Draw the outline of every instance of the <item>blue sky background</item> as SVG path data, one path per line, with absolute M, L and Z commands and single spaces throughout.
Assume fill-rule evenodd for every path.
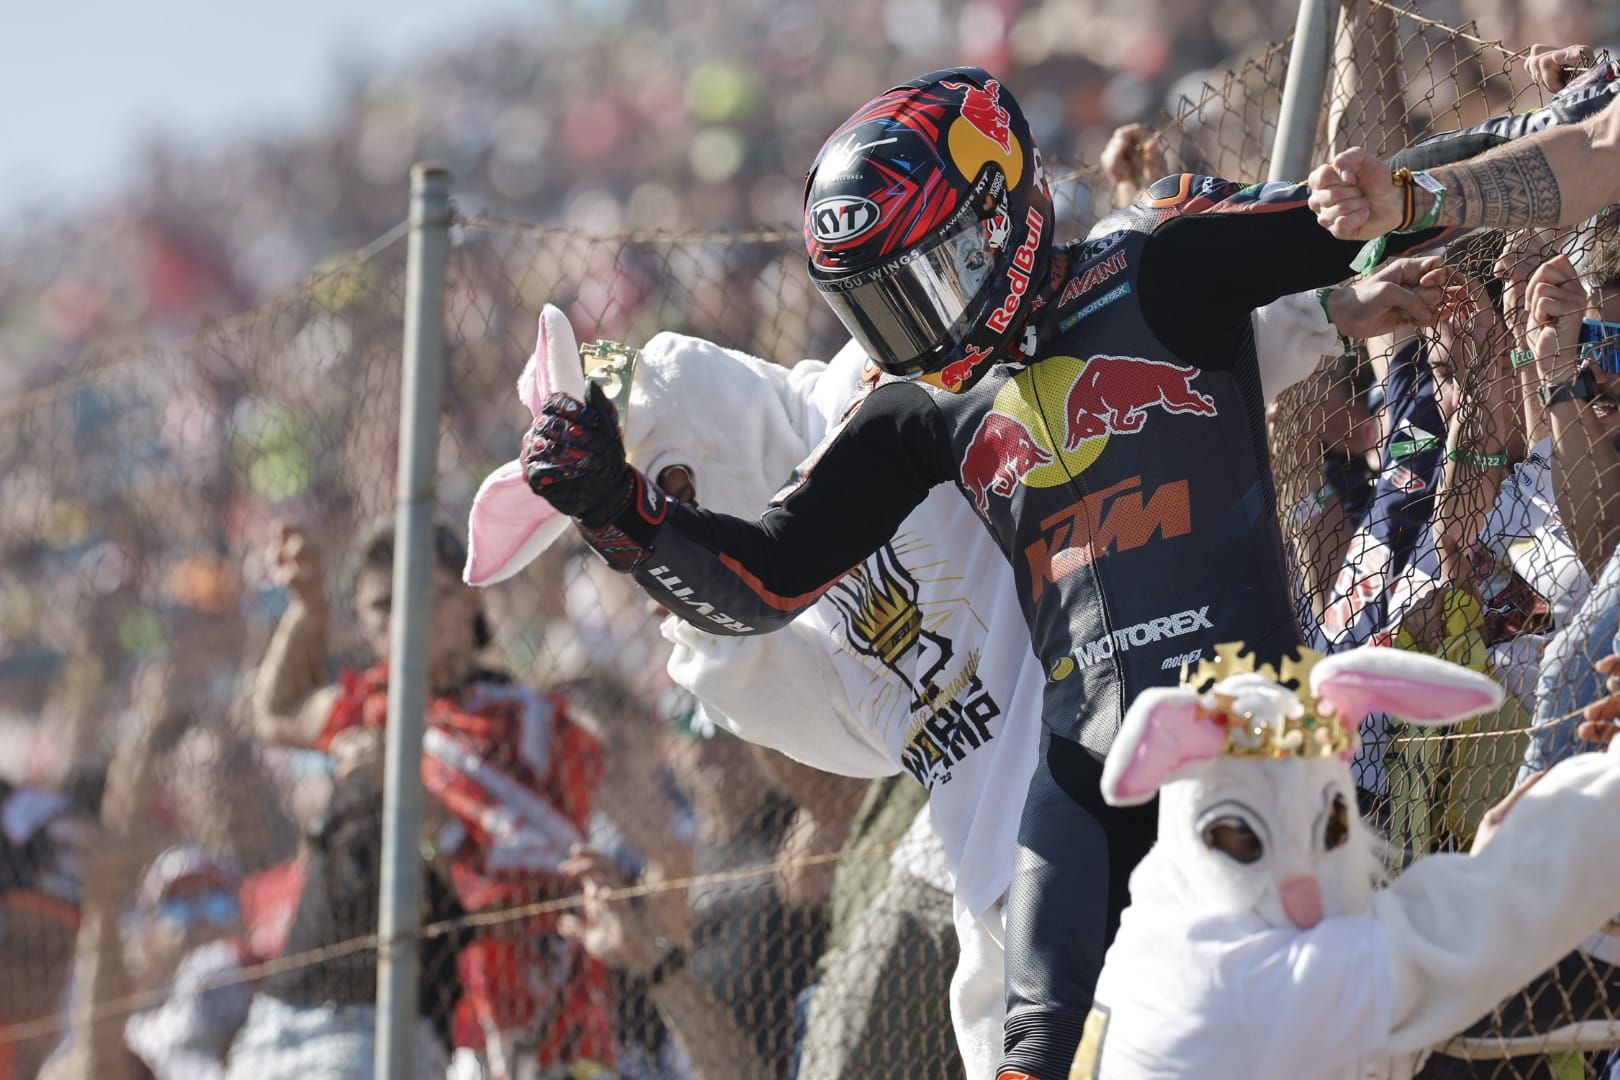
M 385 70 L 450 41 L 469 38 L 491 23 L 537 24 L 545 8 L 562 0 L 272 0 L 268 3 L 237 0 L 26 0 L 7 7 L 0 39 L 0 99 L 7 103 L 0 129 L 0 229 L 43 213 L 53 216 L 125 187 L 137 148 L 156 132 L 182 143 L 207 144 L 258 131 L 299 130 L 317 125 L 336 96 L 342 64 Z

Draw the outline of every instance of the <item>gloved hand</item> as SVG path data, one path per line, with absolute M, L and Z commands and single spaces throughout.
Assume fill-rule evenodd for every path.
M 632 497 L 636 488 L 633 469 L 627 464 L 616 411 L 598 384 L 589 383 L 585 403 L 563 392 L 551 393 L 544 402 L 540 415 L 526 434 L 520 456 L 529 488 L 587 528 L 600 528 L 614 519 Z

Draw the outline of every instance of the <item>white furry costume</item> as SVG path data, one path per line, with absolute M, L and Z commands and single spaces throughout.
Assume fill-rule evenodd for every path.
M 1493 839 L 1477 855 L 1443 854 L 1421 858 L 1387 887 L 1377 888 L 1373 842 L 1357 815 L 1347 759 L 1362 715 L 1384 711 L 1424 723 L 1448 722 L 1495 707 L 1501 691 L 1483 676 L 1426 656 L 1370 647 L 1322 660 L 1310 673 L 1313 707 L 1270 679 L 1252 673 L 1223 677 L 1203 697 L 1189 689 L 1148 691 L 1133 704 L 1104 769 L 1104 797 L 1123 805 L 1160 795 L 1159 841 L 1131 878 L 1132 900 L 1106 961 L 1072 1077 L 1346 1078 L 1408 1074 L 1417 1054 L 1456 1035 L 1573 948 L 1620 907 L 1620 754 L 1589 754 L 1561 763 L 1518 801 Z M 1339 740 L 1310 757 L 1297 753 L 1313 741 Z M 1282 756 L 1242 756 L 1245 742 Z

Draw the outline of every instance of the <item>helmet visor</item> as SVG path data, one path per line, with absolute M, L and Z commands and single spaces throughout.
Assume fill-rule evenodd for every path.
M 972 216 L 962 227 L 928 248 L 910 254 L 905 262 L 880 268 L 874 273 L 858 275 L 847 284 L 834 280 L 816 280 L 816 286 L 842 322 L 880 368 L 894 375 L 915 375 L 932 369 L 931 361 L 958 343 L 969 327 L 981 291 L 996 271 L 999 251 L 990 245 L 986 224 Z

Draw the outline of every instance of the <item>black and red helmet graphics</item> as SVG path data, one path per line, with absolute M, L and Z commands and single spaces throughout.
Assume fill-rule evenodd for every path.
M 824 144 L 807 177 L 804 229 L 812 279 L 880 367 L 901 375 L 937 371 L 969 355 L 981 360 L 1002 351 L 1023 320 L 1021 296 L 1041 279 L 1051 238 L 1051 201 L 1028 126 L 1015 101 L 996 79 L 976 67 L 936 71 L 885 93 L 859 109 Z

